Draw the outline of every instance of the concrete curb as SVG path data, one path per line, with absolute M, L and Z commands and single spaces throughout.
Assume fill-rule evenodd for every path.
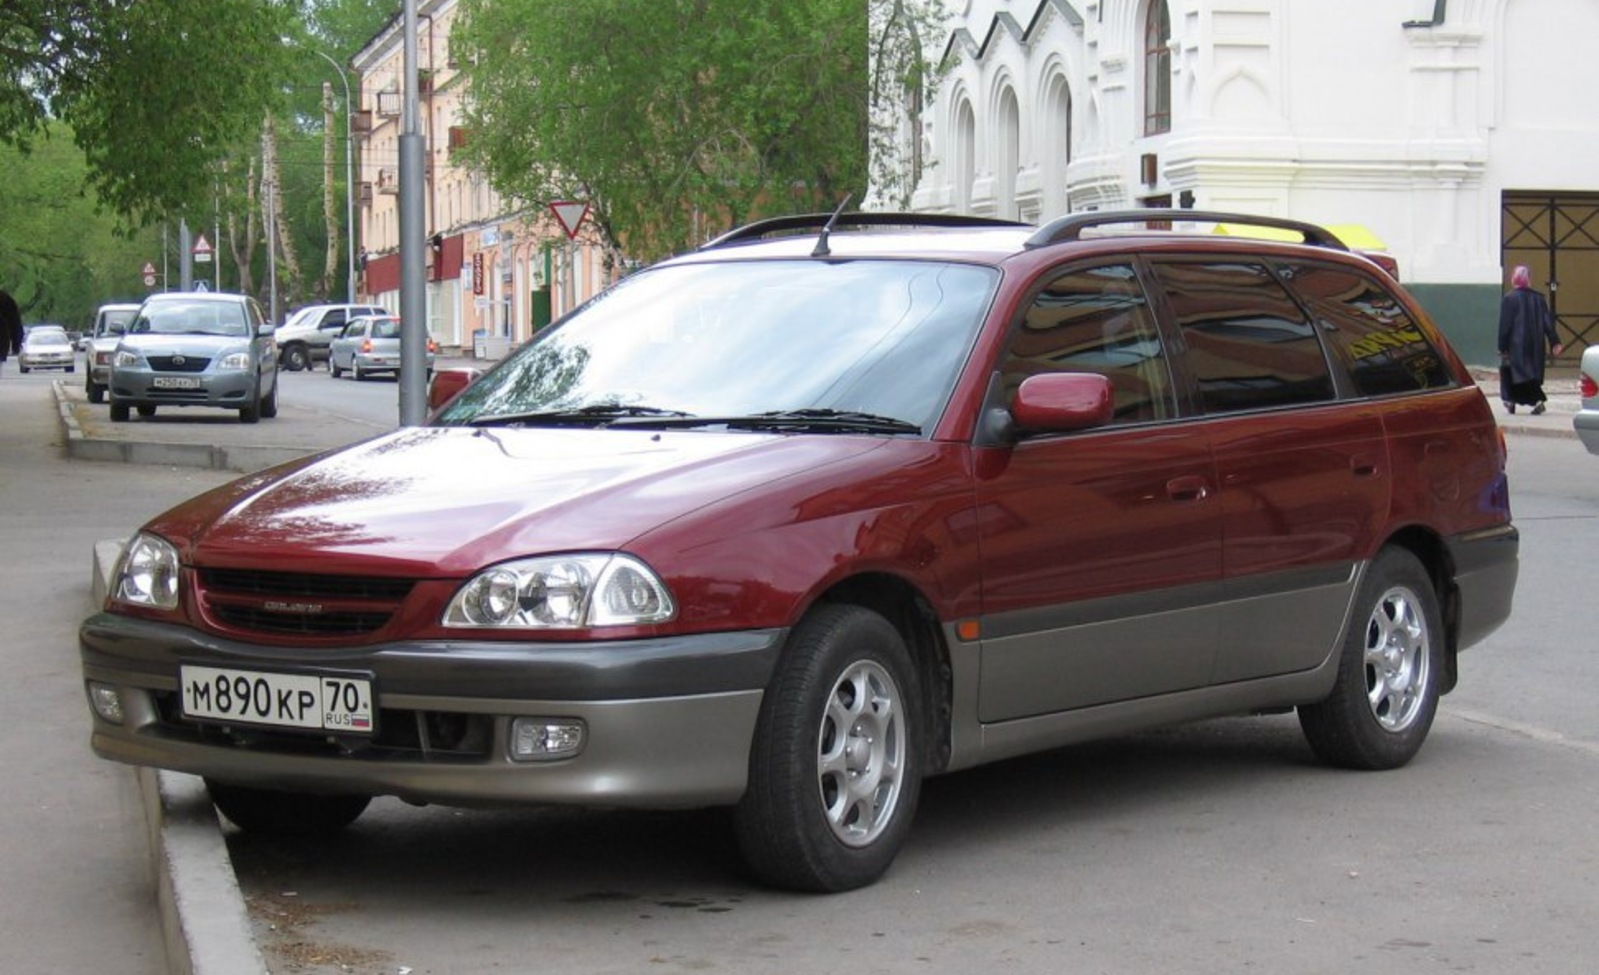
M 75 414 L 75 404 L 68 395 L 61 380 L 53 382 L 53 389 L 66 438 L 65 444 L 67 455 L 73 459 L 197 468 L 248 473 L 305 456 L 309 451 L 302 447 L 207 444 L 98 439 L 86 436 Z
M 200 777 L 145 767 L 134 769 L 146 823 L 146 833 L 168 970 L 175 975 L 269 975 L 269 970 L 255 942 L 247 908 L 228 853 L 217 814 Z M 92 610 L 102 605 L 124 542 L 105 539 L 93 547 Z

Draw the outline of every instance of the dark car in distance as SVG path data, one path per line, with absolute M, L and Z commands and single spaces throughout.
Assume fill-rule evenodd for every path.
M 970 217 L 872 213 L 795 216 L 760 222 L 624 279 L 460 390 L 426 424 L 250 476 L 155 516 L 128 541 L 103 610 L 81 624 L 80 651 L 99 756 L 203 775 L 220 810 L 245 830 L 330 833 L 352 823 L 375 794 L 436 803 L 526 802 L 662 808 L 729 806 L 741 857 L 760 881 L 799 890 L 845 891 L 881 877 L 909 832 L 924 778 L 1026 753 L 1203 717 L 1295 709 L 1313 752 L 1330 765 L 1373 770 L 1404 766 L 1421 747 L 1463 652 L 1508 618 L 1519 566 L 1501 435 L 1483 395 L 1426 314 L 1392 277 L 1314 224 L 1233 214 L 1136 211 L 1071 215 L 1041 227 Z M 1302 237 L 1290 243 L 1191 232 L 1214 222 L 1261 224 Z

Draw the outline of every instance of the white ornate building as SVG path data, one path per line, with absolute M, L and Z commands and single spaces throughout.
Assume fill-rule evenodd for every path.
M 1593 107 L 1599 71 L 1591 46 L 1599 31 L 1597 0 L 944 0 L 952 8 L 936 89 L 920 122 L 920 173 L 911 207 L 1041 220 L 1070 211 L 1166 205 L 1286 216 L 1368 232 L 1397 259 L 1404 279 L 1471 362 L 1491 361 L 1498 297 L 1513 264 L 1527 264 L 1554 299 L 1572 353 L 1599 339 L 1599 118 Z

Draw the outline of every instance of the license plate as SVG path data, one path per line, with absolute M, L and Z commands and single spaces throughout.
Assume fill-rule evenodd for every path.
M 170 389 L 201 389 L 201 379 L 193 377 L 153 377 L 151 384 L 153 388 Z
M 370 734 L 374 729 L 374 709 L 371 681 L 364 678 L 324 674 L 292 674 L 215 668 L 199 666 L 181 666 L 180 677 L 182 707 L 185 718 L 345 733 Z

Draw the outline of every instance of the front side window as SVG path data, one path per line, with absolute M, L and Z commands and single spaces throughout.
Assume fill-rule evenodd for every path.
M 1396 296 L 1372 277 L 1347 268 L 1310 264 L 1285 266 L 1283 277 L 1311 311 L 1328 345 L 1350 374 L 1356 392 L 1363 396 L 1378 396 L 1451 386 L 1455 381 L 1441 355 Z
M 1169 12 L 1165 0 L 1151 0 L 1146 12 L 1144 35 L 1144 96 L 1145 116 L 1144 135 L 1152 135 L 1169 132 L 1171 128 L 1171 30 Z
M 1152 263 L 1183 336 L 1187 351 L 1187 366 L 1197 385 L 1203 411 L 1211 414 L 1329 400 L 1335 395 L 1331 374 L 1316 332 L 1295 303 L 1266 267 L 1254 263 L 1169 261 Z
M 1131 265 L 1119 264 L 1068 271 L 1050 280 L 1031 303 L 1002 366 L 1007 396 L 1028 376 L 1052 372 L 1091 372 L 1109 377 L 1114 391 L 1114 423 L 1134 423 L 1166 418 L 1174 415 L 1170 376 L 1160 337 L 1139 279 Z
M 876 260 L 818 261 L 804 259 L 715 262 L 663 266 L 628 277 L 528 343 L 460 395 L 438 418 L 443 424 L 570 423 L 581 417 L 606 417 L 607 425 L 638 425 L 645 418 L 682 427 L 726 425 L 747 428 L 755 416 L 848 413 L 891 419 L 926 434 L 941 413 L 990 305 L 999 275 L 995 269 L 947 262 Z

